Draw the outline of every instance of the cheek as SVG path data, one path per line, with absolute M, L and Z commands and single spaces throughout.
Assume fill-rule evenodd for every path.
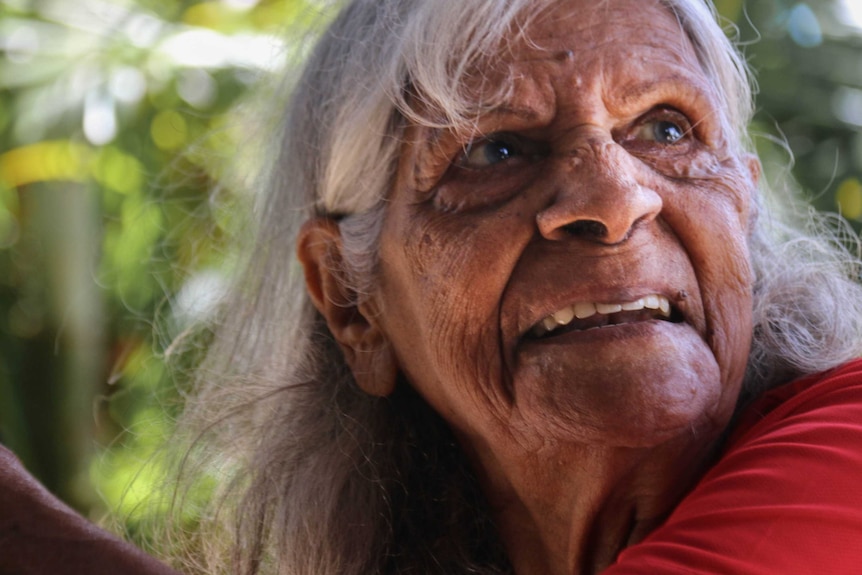
M 474 425 L 477 418 L 499 415 L 509 402 L 500 353 L 500 300 L 523 245 L 515 231 L 517 227 L 511 220 L 498 214 L 481 217 L 436 213 L 427 213 L 387 224 L 381 244 L 382 285 L 385 310 L 385 330 L 392 341 L 403 372 L 420 393 L 451 424 L 459 428 Z
M 707 324 L 707 341 L 714 353 L 724 375 L 726 384 L 738 385 L 744 375 L 750 349 L 752 330 L 752 319 L 751 274 L 746 241 L 737 234 L 728 234 L 725 238 L 718 234 L 715 239 L 718 247 L 704 251 L 709 253 L 693 253 L 696 270 L 703 270 L 698 273 Z
M 669 204 L 676 208 L 667 210 L 667 221 L 678 236 L 689 257 L 696 276 L 703 304 L 706 327 L 706 340 L 716 357 L 727 392 L 735 392 L 744 374 L 750 347 L 752 324 L 751 316 L 752 300 L 751 292 L 752 274 L 747 241 L 749 216 L 750 181 L 745 178 L 729 178 L 705 183 L 694 189 L 675 191 Z

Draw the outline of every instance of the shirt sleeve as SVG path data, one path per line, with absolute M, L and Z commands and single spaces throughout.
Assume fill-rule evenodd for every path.
M 791 385 L 796 393 L 766 414 L 755 413 L 756 423 L 734 434 L 724 455 L 662 525 L 643 541 L 624 550 L 604 575 L 676 574 L 707 573 L 742 575 L 850 574 L 862 572 L 862 362 L 853 362 L 803 386 Z
M 11 452 L 0 444 L 0 575 L 180 575 L 177 572 L 124 541 L 95 526 L 63 503 L 35 480 Z

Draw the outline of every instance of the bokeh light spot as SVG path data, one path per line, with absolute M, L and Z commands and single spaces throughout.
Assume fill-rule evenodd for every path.
M 833 112 L 836 117 L 843 122 L 856 126 L 862 126 L 862 90 L 845 86 L 839 86 L 832 95 L 831 101 Z
M 142 100 L 146 92 L 147 86 L 147 81 L 145 75 L 139 69 L 128 66 L 124 66 L 117 69 L 112 73 L 109 84 L 111 93 L 117 100 L 126 104 L 136 104 Z
M 86 159 L 90 151 L 86 146 L 61 139 L 61 141 L 46 141 L 14 149 L 0 155 L 0 179 L 10 187 L 16 187 L 37 182 L 50 181 L 86 181 Z
M 154 118 L 151 125 L 151 137 L 158 148 L 169 151 L 178 149 L 186 143 L 188 135 L 188 127 L 186 121 L 181 114 L 174 110 L 165 110 L 158 113 Z
M 84 102 L 83 131 L 85 136 L 89 142 L 96 146 L 101 146 L 110 142 L 116 137 L 118 130 L 118 125 L 113 98 L 108 94 L 95 92 L 88 95 Z
M 787 23 L 787 29 L 794 42 L 803 47 L 814 47 L 820 45 L 823 39 L 821 28 L 817 17 L 811 8 L 805 3 L 799 3 L 793 7 L 790 11 Z
M 212 105 L 216 100 L 218 88 L 216 81 L 209 73 L 204 70 L 195 68 L 182 71 L 177 81 L 177 92 L 184 101 L 197 108 L 206 108 Z
M 141 163 L 135 158 L 112 146 L 103 147 L 94 157 L 91 168 L 94 179 L 104 187 L 122 194 L 131 194 L 140 191 L 143 184 L 143 177 L 144 169 Z
M 225 17 L 225 10 L 223 6 L 214 2 L 202 2 L 192 6 L 186 10 L 182 18 L 183 22 L 189 25 L 202 27 L 204 28 L 219 29 L 223 28 L 223 24 Z
M 862 218 L 862 184 L 857 178 L 853 177 L 845 180 L 840 184 L 836 192 L 836 202 L 841 214 L 848 219 L 858 219 Z

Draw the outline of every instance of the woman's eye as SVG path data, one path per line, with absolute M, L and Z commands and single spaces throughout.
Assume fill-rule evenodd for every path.
M 662 143 L 675 143 L 684 137 L 684 132 L 682 128 L 673 122 L 667 121 L 659 121 L 652 124 L 652 134 L 655 140 Z
M 684 139 L 691 132 L 692 126 L 685 117 L 676 112 L 667 112 L 655 117 L 649 118 L 641 123 L 636 129 L 634 136 L 637 140 L 655 142 L 666 145 L 672 145 L 677 143 Z
M 478 169 L 492 166 L 519 156 L 523 155 L 521 147 L 510 138 L 492 137 L 472 142 L 466 146 L 456 163 L 460 166 L 473 169 Z

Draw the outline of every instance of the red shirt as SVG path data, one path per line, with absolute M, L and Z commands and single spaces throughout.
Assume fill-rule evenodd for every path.
M 862 361 L 855 361 L 827 372 L 811 376 L 769 391 L 746 409 L 721 458 L 663 524 L 642 542 L 624 550 L 615 564 L 602 575 L 648 575 L 707 573 L 742 575 L 862 574 Z

